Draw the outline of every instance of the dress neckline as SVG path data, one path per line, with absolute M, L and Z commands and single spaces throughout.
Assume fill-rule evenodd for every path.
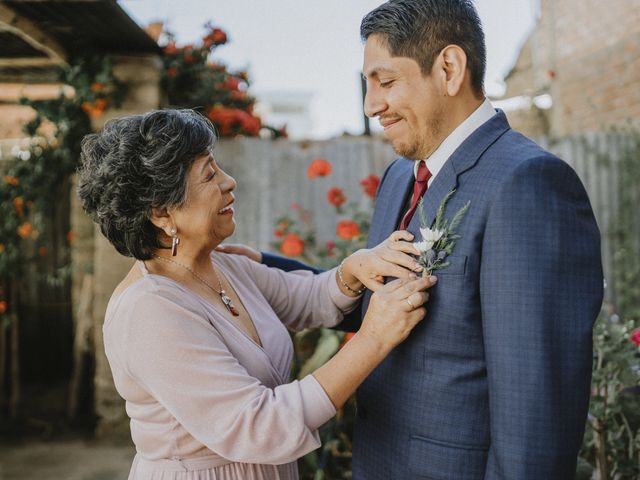
M 266 354 L 264 347 L 264 342 L 259 330 L 258 326 L 254 320 L 254 312 L 250 311 L 238 290 L 232 283 L 229 277 L 227 270 L 219 264 L 217 266 L 221 268 L 229 286 L 232 288 L 249 317 L 259 341 L 254 340 L 248 333 L 233 321 L 223 312 L 196 291 L 165 275 L 151 273 L 142 259 L 138 263 L 141 272 L 144 277 L 149 277 L 149 276 L 162 278 L 167 280 L 193 295 L 202 303 L 209 308 L 213 309 L 218 315 L 223 317 L 225 321 L 230 324 L 254 345 Z M 210 258 L 213 263 L 213 254 L 211 254 Z

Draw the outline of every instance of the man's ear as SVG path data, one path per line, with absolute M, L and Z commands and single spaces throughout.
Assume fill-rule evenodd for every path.
M 171 236 L 171 231 L 174 227 L 174 223 L 171 215 L 167 208 L 158 208 L 154 207 L 151 210 L 150 220 L 152 224 L 164 232 L 167 236 Z
M 467 68 L 467 58 L 466 54 L 462 48 L 456 45 L 449 45 L 440 52 L 438 60 L 443 73 L 445 95 L 453 97 L 459 93 L 468 75 Z

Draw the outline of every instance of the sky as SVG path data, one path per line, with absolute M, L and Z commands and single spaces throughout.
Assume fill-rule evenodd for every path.
M 216 50 L 213 59 L 227 64 L 232 70 L 247 69 L 251 80 L 250 92 L 259 98 L 261 92 L 302 92 L 311 94 L 312 138 L 321 139 L 346 133 L 359 134 L 363 129 L 361 88 L 360 83 L 363 46 L 358 35 L 361 18 L 383 2 L 379 0 L 183 0 L 120 0 L 120 5 L 142 26 L 154 21 L 163 21 L 166 28 L 174 33 L 179 44 L 198 42 L 204 33 L 204 24 L 209 21 L 227 32 L 230 42 Z M 500 96 L 504 90 L 502 80 L 512 67 L 522 45 L 535 25 L 538 0 L 475 0 L 484 28 L 487 47 L 487 71 L 485 85 L 488 96 Z M 375 120 L 371 127 L 378 127 Z

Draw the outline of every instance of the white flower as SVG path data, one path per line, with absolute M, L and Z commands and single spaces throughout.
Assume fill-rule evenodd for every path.
M 426 227 L 420 228 L 420 230 L 423 240 L 424 241 L 415 243 L 419 243 L 421 248 L 425 246 L 421 244 L 427 244 L 426 245 L 425 251 L 431 249 L 436 242 L 443 236 L 445 230 L 432 230 Z
M 416 249 L 417 250 L 422 254 L 426 253 L 433 245 L 434 244 L 426 241 L 422 241 L 420 242 L 414 242 L 413 245 Z

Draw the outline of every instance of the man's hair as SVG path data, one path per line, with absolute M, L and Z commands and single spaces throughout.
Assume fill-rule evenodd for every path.
M 84 209 L 99 226 L 102 232 L 120 253 L 141 260 L 151 259 L 155 249 L 163 248 L 158 239 L 159 229 L 151 222 L 150 217 L 153 208 L 181 207 L 186 199 L 188 172 L 196 159 L 210 152 L 216 139 L 214 128 L 209 120 L 192 110 L 160 110 L 138 115 L 113 119 L 106 124 L 101 132 L 85 136 L 82 142 L 81 162 L 78 194 Z
M 486 65 L 486 49 L 481 22 L 472 0 L 389 0 L 369 13 L 363 18 L 360 29 L 361 38 L 364 42 L 371 34 L 381 34 L 386 45 L 392 55 L 411 58 L 417 62 L 423 75 L 428 75 L 438 54 L 448 45 L 458 45 L 467 55 L 467 64 L 470 74 L 471 85 L 475 93 L 481 97 L 484 93 L 483 83 Z

